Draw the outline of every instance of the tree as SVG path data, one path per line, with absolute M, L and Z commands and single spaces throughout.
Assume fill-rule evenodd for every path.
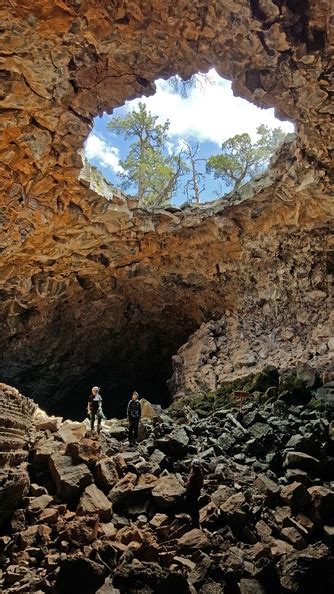
M 125 172 L 120 174 L 122 189 L 136 188 L 138 199 L 141 204 L 147 204 L 151 206 L 164 206 L 169 203 L 178 186 L 179 179 L 183 169 L 183 162 L 180 155 L 169 155 L 166 149 L 167 133 L 169 126 L 168 120 L 163 124 L 157 124 L 158 117 L 151 114 L 147 109 L 145 104 L 140 102 L 137 110 L 133 110 L 124 117 L 116 116 L 108 124 L 108 128 L 114 133 L 132 141 L 127 157 L 119 163 Z
M 286 136 L 280 128 L 271 129 L 265 125 L 261 124 L 257 129 L 257 133 L 260 138 L 253 144 L 248 132 L 231 137 L 222 144 L 222 150 L 221 154 L 212 156 L 208 158 L 206 166 L 207 173 L 212 173 L 216 179 L 221 178 L 227 187 L 233 186 L 232 191 L 238 190 L 240 186 L 265 169 L 269 163 L 271 157 L 282 143 Z
M 200 72 L 193 75 L 188 79 L 184 80 L 178 75 L 171 77 L 168 81 L 168 85 L 173 91 L 175 93 L 181 96 L 183 99 L 188 98 L 191 92 L 198 87 L 204 91 L 206 86 L 209 84 L 211 85 L 215 84 L 213 79 L 209 74 Z
M 205 190 L 204 179 L 205 177 L 203 173 L 198 170 L 198 165 L 199 161 L 205 160 L 198 158 L 199 146 L 198 142 L 194 147 L 184 141 L 184 147 L 183 151 L 185 155 L 186 159 L 188 163 L 188 168 L 189 176 L 184 186 L 184 192 L 188 198 L 189 202 L 196 202 L 198 205 L 200 202 L 200 197 L 201 193 Z

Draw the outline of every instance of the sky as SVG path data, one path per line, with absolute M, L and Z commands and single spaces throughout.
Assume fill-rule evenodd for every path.
M 223 79 L 212 69 L 208 74 L 207 80 L 203 79 L 192 88 L 186 97 L 172 88 L 168 81 L 160 80 L 156 81 L 157 90 L 154 96 L 135 99 L 114 110 L 113 114 L 95 118 L 94 125 L 85 145 L 85 153 L 88 160 L 100 170 L 106 179 L 118 187 L 120 183 L 118 175 L 123 171 L 119 161 L 126 157 L 130 141 L 126 141 L 108 130 L 107 125 L 114 115 L 123 115 L 138 107 L 139 100 L 145 103 L 149 111 L 159 117 L 159 123 L 163 123 L 168 119 L 170 123 L 168 134 L 168 147 L 170 151 L 179 149 L 184 141 L 191 143 L 199 143 L 198 157 L 203 160 L 198 164 L 205 173 L 205 159 L 214 154 L 219 154 L 222 142 L 234 135 L 247 132 L 255 142 L 257 137 L 256 129 L 262 123 L 272 128 L 279 127 L 285 132 L 294 132 L 294 125 L 289 122 L 283 122 L 275 118 L 273 109 L 261 109 L 243 99 L 233 96 L 231 82 Z M 210 175 L 206 175 L 206 189 L 201 195 L 201 201 L 213 200 L 230 190 L 220 180 L 216 180 Z M 186 197 L 180 189 L 172 202 L 178 206 L 186 201 Z

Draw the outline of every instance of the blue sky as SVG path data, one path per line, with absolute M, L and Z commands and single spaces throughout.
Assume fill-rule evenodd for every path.
M 152 113 L 158 116 L 161 122 L 170 121 L 168 136 L 169 148 L 176 150 L 182 146 L 183 141 L 190 143 L 199 143 L 198 158 L 205 159 L 211 155 L 219 153 L 222 142 L 236 134 L 248 132 L 252 139 L 256 141 L 256 128 L 262 123 L 272 127 L 281 127 L 284 132 L 293 132 L 294 126 L 289 122 L 282 122 L 275 118 L 273 109 L 263 110 L 244 100 L 233 96 L 230 82 L 219 77 L 215 70 L 210 70 L 207 80 L 201 80 L 189 93 L 187 97 L 183 97 L 170 87 L 166 81 L 160 80 L 156 81 L 157 90 L 154 96 L 140 98 L 126 103 L 120 108 L 114 110 L 113 114 L 95 118 L 93 128 L 85 144 L 85 152 L 87 159 L 102 172 L 105 178 L 116 186 L 120 184 L 118 174 L 122 170 L 119 161 L 126 156 L 129 142 L 107 130 L 107 124 L 114 115 L 123 115 L 137 107 L 139 101 L 144 102 Z M 228 191 L 219 180 L 215 180 L 212 176 L 206 175 L 206 190 L 201 195 L 202 202 L 212 200 Z M 179 205 L 185 202 L 186 197 L 180 188 L 172 203 Z M 199 165 L 205 172 L 205 162 L 201 161 Z

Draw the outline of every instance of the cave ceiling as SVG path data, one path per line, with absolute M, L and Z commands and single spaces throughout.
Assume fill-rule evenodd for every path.
M 293 291 L 302 291 L 294 274 L 294 254 L 304 253 L 308 268 L 298 273 L 312 276 L 313 289 L 320 282 L 319 269 L 329 273 L 332 250 L 334 114 L 333 47 L 334 16 L 331 0 L 265 0 L 189 1 L 7 0 L 0 7 L 0 202 L 2 209 L 0 224 L 1 343 L 0 374 L 30 394 L 42 398 L 65 388 L 59 378 L 65 375 L 70 385 L 85 374 L 94 377 L 94 369 L 110 365 L 111 372 L 140 367 L 147 373 L 166 372 L 168 358 L 202 322 L 244 307 L 245 294 L 256 303 L 259 285 L 266 279 L 276 288 L 260 299 L 278 300 L 277 292 L 290 299 Z M 116 195 L 111 201 L 93 191 L 86 180 L 79 178 L 82 162 L 79 152 L 91 129 L 94 117 L 123 104 L 125 100 L 155 93 L 154 80 L 178 74 L 184 78 L 214 67 L 221 76 L 231 79 L 234 93 L 262 107 L 274 107 L 277 116 L 295 121 L 297 138 L 284 148 L 268 173 L 231 200 L 186 209 L 151 212 L 138 209 L 136 200 Z M 284 268 L 284 284 L 279 290 Z

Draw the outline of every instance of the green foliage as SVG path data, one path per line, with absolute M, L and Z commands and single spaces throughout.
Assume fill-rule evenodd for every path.
M 170 201 L 178 186 L 179 179 L 184 169 L 184 163 L 179 155 L 168 155 L 166 149 L 167 133 L 169 126 L 168 120 L 163 124 L 157 124 L 158 117 L 151 114 L 147 109 L 144 103 L 139 103 L 138 110 L 133 110 L 124 117 L 116 116 L 109 122 L 108 127 L 112 132 L 125 138 L 133 140 L 126 158 L 120 164 L 125 172 L 120 174 L 122 190 L 136 187 L 139 203 L 154 206 L 166 206 Z
M 221 178 L 227 186 L 232 186 L 233 191 L 237 190 L 240 186 L 265 169 L 274 153 L 282 143 L 286 135 L 278 128 L 272 129 L 262 124 L 256 129 L 260 139 L 253 143 L 248 133 L 236 135 L 225 141 L 222 145 L 222 150 L 221 154 L 211 156 L 207 161 L 206 167 L 207 173 L 212 173 L 216 179 Z

